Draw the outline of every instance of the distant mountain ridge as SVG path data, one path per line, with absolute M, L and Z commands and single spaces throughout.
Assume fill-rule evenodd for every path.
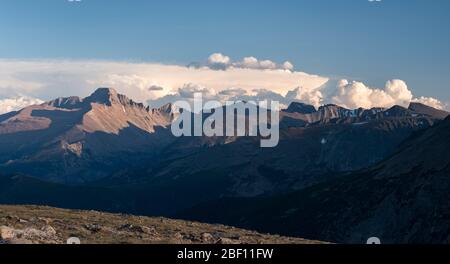
M 300 190 L 331 180 L 339 175 L 372 166 L 393 154 L 404 140 L 441 122 L 443 113 L 417 104 L 413 110 L 401 107 L 350 110 L 334 105 L 327 105 L 316 109 L 305 104 L 294 103 L 285 111 L 280 111 L 280 143 L 276 148 L 262 149 L 258 137 L 187 137 L 175 138 L 170 131 L 171 123 L 177 114 L 171 103 L 158 109 L 151 109 L 126 97 L 109 88 L 100 88 L 87 98 L 70 97 L 57 99 L 37 106 L 30 106 L 20 111 L 0 116 L 0 169 L 2 174 L 11 175 L 21 174 L 26 176 L 3 179 L 12 187 L 0 197 L 0 201 L 17 201 L 75 208 L 86 208 L 86 203 L 68 198 L 56 189 L 53 196 L 47 195 L 49 188 L 63 189 L 77 194 L 87 192 L 105 196 L 104 202 L 90 209 L 116 210 L 149 215 L 172 215 L 201 203 L 225 197 L 249 197 L 277 195 Z
M 85 98 L 73 97 L 59 98 L 37 106 L 31 106 L 19 111 L 0 116 L 0 167 L 6 172 L 19 172 L 29 174 L 45 180 L 64 183 L 84 183 L 101 179 L 122 170 L 113 165 L 118 161 L 122 168 L 140 167 L 152 160 L 152 156 L 158 156 L 158 160 L 170 160 L 173 155 L 189 160 L 190 153 L 196 153 L 206 144 L 211 148 L 220 148 L 225 145 L 240 146 L 237 141 L 246 143 L 255 155 L 260 155 L 261 150 L 255 147 L 254 140 L 229 137 L 217 138 L 187 138 L 177 139 L 172 136 L 169 127 L 175 116 L 173 106 L 169 104 L 158 109 L 152 109 L 134 101 L 110 88 L 99 88 L 91 95 Z M 422 129 L 431 126 L 435 121 L 443 118 L 448 113 L 415 103 L 408 109 L 396 106 L 390 109 L 375 108 L 350 110 L 334 105 L 327 105 L 316 109 L 312 106 L 300 103 L 292 103 L 287 109 L 280 112 L 282 140 L 298 141 L 298 133 L 304 134 L 310 128 L 315 127 L 325 133 L 323 138 L 304 140 L 331 141 L 330 136 L 340 130 L 350 132 L 360 127 L 381 130 L 403 131 L 405 139 L 408 132 L 403 130 Z M 387 151 L 383 150 L 359 165 L 346 165 L 338 170 L 364 167 L 385 156 Z M 391 149 L 402 140 L 398 138 L 395 143 L 384 144 Z M 346 124 L 354 126 L 346 128 Z M 150 163 L 146 167 L 154 167 Z
M 143 182 L 153 181 L 164 182 L 169 185 L 174 185 L 179 181 L 191 181 L 194 186 L 194 175 L 216 173 L 228 182 L 223 191 L 217 195 L 244 196 L 254 196 L 300 189 L 328 179 L 334 174 L 365 168 L 378 162 L 389 156 L 401 142 L 417 131 L 428 128 L 439 122 L 439 118 L 431 114 L 417 113 L 406 108 L 395 106 L 389 109 L 376 108 L 367 110 L 363 109 L 350 110 L 334 105 L 323 106 L 316 110 L 303 104 L 294 103 L 290 110 L 280 112 L 281 128 L 280 144 L 274 149 L 260 149 L 257 138 L 228 138 L 224 137 L 212 138 L 180 138 L 163 151 L 160 166 L 136 173 L 138 179 Z
M 351 123 L 366 122 L 385 118 L 404 117 L 444 119 L 450 114 L 445 111 L 436 109 L 419 103 L 411 103 L 408 109 L 400 106 L 394 106 L 388 109 L 382 108 L 376 108 L 368 109 L 360 108 L 351 110 L 333 104 L 321 106 L 317 111 L 313 106 L 293 102 L 287 109 L 282 112 L 282 117 L 285 118 L 295 119 L 304 121 L 303 126 L 314 124 L 321 124 L 329 122 L 344 122 Z

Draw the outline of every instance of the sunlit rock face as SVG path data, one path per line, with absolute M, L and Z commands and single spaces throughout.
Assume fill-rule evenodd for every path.
M 173 114 L 165 108 L 151 110 L 142 104 L 137 103 L 109 88 L 100 88 L 90 96 L 82 99 L 77 97 L 61 98 L 38 105 L 28 107 L 18 112 L 0 116 L 0 161 L 3 171 L 20 172 L 29 174 L 45 180 L 68 183 L 80 183 L 92 181 L 109 175 L 119 168 L 143 162 L 173 140 L 168 127 L 172 123 Z

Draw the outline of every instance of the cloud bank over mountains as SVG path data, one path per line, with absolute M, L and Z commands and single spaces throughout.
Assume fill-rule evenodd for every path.
M 0 113 L 21 109 L 25 106 L 60 97 L 66 97 L 70 95 L 87 96 L 97 87 L 113 87 L 137 101 L 147 102 L 153 107 L 158 107 L 166 103 L 181 99 L 191 99 L 194 93 L 201 92 L 206 99 L 222 101 L 231 100 L 257 100 L 268 99 L 277 100 L 286 105 L 293 101 L 299 101 L 318 106 L 329 103 L 337 104 L 350 108 L 390 107 L 396 104 L 407 107 L 411 101 L 424 103 L 440 109 L 447 107 L 435 98 L 421 97 L 416 99 L 403 80 L 389 80 L 384 88 L 369 87 L 361 82 L 331 79 L 327 77 L 296 71 L 294 65 L 288 61 L 281 63 L 249 57 L 234 61 L 228 56 L 215 52 L 205 62 L 186 66 L 165 64 L 84 60 L 0 60 Z
M 0 114 L 15 111 L 26 107 L 31 105 L 35 105 L 44 103 L 45 102 L 39 99 L 32 98 L 21 96 L 23 97 L 19 97 L 4 99 L 0 99 Z
M 417 102 L 425 104 L 438 109 L 445 109 L 445 104 L 435 98 L 427 97 L 414 98 L 411 90 L 409 90 L 407 84 L 402 80 L 395 79 L 388 81 L 383 89 L 377 88 L 372 88 L 365 85 L 364 83 L 355 81 L 350 82 L 344 79 L 339 81 L 334 95 L 331 96 L 331 102 L 351 109 L 362 107 L 367 109 L 375 107 L 379 107 L 388 108 L 394 105 L 399 105 L 407 108 L 411 102 Z

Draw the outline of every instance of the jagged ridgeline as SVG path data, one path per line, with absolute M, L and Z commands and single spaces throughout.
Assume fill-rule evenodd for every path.
M 158 109 L 151 109 L 126 97 L 109 88 L 100 88 L 88 97 L 82 99 L 77 97 L 60 98 L 37 106 L 28 107 L 20 111 L 0 116 L 0 166 L 4 173 L 22 173 L 47 181 L 69 184 L 82 184 L 106 178 L 117 172 L 126 169 L 147 167 L 153 169 L 168 160 L 178 159 L 168 170 L 172 171 L 181 166 L 181 171 L 192 171 L 191 165 L 192 152 L 211 153 L 210 159 L 203 167 L 244 165 L 250 159 L 237 155 L 234 162 L 215 157 L 215 150 L 223 147 L 244 149 L 244 155 L 257 155 L 258 160 L 249 173 L 255 176 L 261 176 L 256 167 L 267 164 L 276 169 L 281 168 L 288 175 L 316 164 L 323 164 L 325 169 L 333 171 L 351 170 L 365 167 L 384 158 L 399 143 L 414 131 L 431 126 L 438 120 L 445 117 L 447 113 L 418 104 L 412 104 L 410 108 L 394 107 L 390 109 L 364 109 L 350 110 L 334 105 L 323 106 L 317 110 L 312 106 L 294 103 L 286 110 L 280 113 L 282 134 L 280 147 L 268 151 L 270 156 L 258 148 L 255 140 L 234 137 L 194 138 L 187 137 L 180 139 L 173 137 L 169 127 L 174 118 L 174 110 L 171 103 Z M 307 169 L 307 174 L 314 174 L 314 170 Z M 277 158 L 279 154 L 287 157 Z M 325 141 L 329 144 L 318 144 Z

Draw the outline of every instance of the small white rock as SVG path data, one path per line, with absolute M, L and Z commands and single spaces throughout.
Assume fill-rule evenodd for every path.
M 16 236 L 16 230 L 9 227 L 3 226 L 1 226 L 0 229 L 0 239 L 6 240 L 10 240 L 15 238 Z

